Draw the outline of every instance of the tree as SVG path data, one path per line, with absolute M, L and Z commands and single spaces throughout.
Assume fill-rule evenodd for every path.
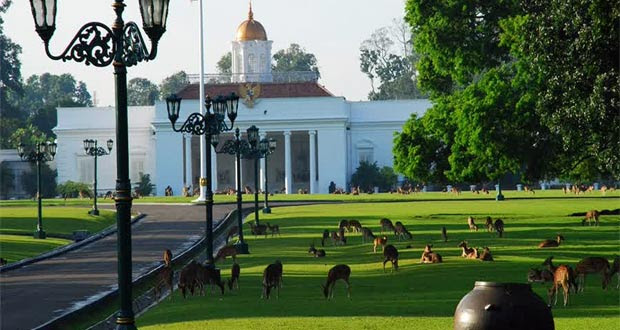
M 373 33 L 370 38 L 364 41 L 360 48 L 360 68 L 371 80 L 371 91 L 367 97 L 371 100 L 402 99 L 412 99 L 426 97 L 417 87 L 417 79 L 416 64 L 419 56 L 412 49 L 412 36 L 409 28 L 403 20 L 395 20 L 393 26 L 380 28 Z M 379 85 L 375 90 L 375 79 L 379 81 Z
M 232 53 L 229 51 L 220 58 L 216 65 L 217 71 L 220 74 L 231 74 L 232 72 Z
M 165 78 L 160 85 L 159 90 L 160 88 L 160 95 L 161 99 L 165 99 L 167 97 L 172 94 L 176 94 L 188 85 L 189 85 L 189 80 L 187 75 L 184 71 L 180 71 L 170 76 Z
M 316 73 L 320 77 L 317 61 L 315 55 L 311 53 L 307 53 L 306 50 L 297 44 L 293 43 L 286 49 L 280 50 L 273 55 L 272 71 L 277 72 L 306 71 L 310 71 Z
M 155 185 L 151 183 L 150 174 L 139 173 L 140 177 L 140 182 L 139 180 L 138 185 L 135 189 L 136 193 L 140 194 L 140 196 L 149 196 L 152 192 L 155 186 Z
M 56 184 L 57 170 L 53 170 L 49 167 L 48 163 L 42 163 L 41 166 L 41 196 L 44 198 L 51 198 L 56 196 Z M 31 168 L 30 175 L 23 176 L 23 182 L 25 191 L 31 194 L 31 196 L 36 196 L 37 190 L 37 171 L 35 163 L 31 163 Z
M 376 162 L 373 163 L 362 161 L 351 178 L 351 185 L 360 187 L 362 191 L 373 191 L 374 187 L 379 187 L 380 190 L 385 191 L 390 190 L 397 183 L 397 176 L 391 167 L 386 166 L 379 168 Z
M 159 90 L 157 86 L 149 80 L 144 78 L 134 78 L 129 81 L 127 87 L 127 102 L 129 106 L 142 106 L 153 105 L 159 98 Z

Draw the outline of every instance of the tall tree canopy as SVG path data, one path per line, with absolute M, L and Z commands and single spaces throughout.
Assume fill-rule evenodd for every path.
M 188 85 L 189 85 L 189 80 L 187 75 L 184 71 L 180 71 L 175 73 L 170 76 L 166 77 L 162 82 L 159 87 L 161 100 L 167 97 L 172 94 L 176 94 L 177 93 Z
M 320 78 L 320 74 L 316 58 L 314 54 L 306 52 L 306 50 L 297 44 L 293 43 L 286 49 L 280 50 L 273 55 L 272 71 L 277 72 L 304 71 L 311 71 L 316 73 Z
M 143 78 L 134 78 L 128 81 L 127 89 L 127 102 L 129 106 L 140 106 L 153 105 L 155 101 L 159 100 L 159 91 L 158 87 L 154 83 L 147 79 Z
M 216 65 L 217 72 L 220 74 L 228 74 L 232 73 L 232 53 L 229 51 L 220 58 Z
M 416 66 L 419 56 L 412 50 L 412 36 L 409 26 L 403 20 L 395 20 L 393 26 L 380 28 L 373 33 L 370 38 L 364 41 L 360 48 L 360 70 L 370 78 L 372 90 L 367 97 L 371 100 L 402 99 L 412 99 L 424 97 L 423 93 L 417 88 L 417 75 Z M 375 81 L 379 84 L 375 90 Z

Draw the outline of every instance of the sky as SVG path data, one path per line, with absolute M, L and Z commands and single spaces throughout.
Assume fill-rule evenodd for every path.
M 297 43 L 316 56 L 321 74 L 320 83 L 335 95 L 343 96 L 352 101 L 365 100 L 371 88 L 369 79 L 359 69 L 359 45 L 378 28 L 392 25 L 392 19 L 404 17 L 404 0 L 253 0 L 254 19 L 261 23 L 266 30 L 268 39 L 273 41 L 272 54 L 281 49 L 287 48 L 291 43 Z M 5 15 L 4 30 L 7 36 L 22 47 L 21 69 L 24 80 L 31 75 L 49 72 L 53 74 L 71 73 L 76 79 L 85 82 L 92 96 L 96 95 L 98 106 L 114 105 L 114 82 L 112 66 L 101 68 L 87 66 L 83 63 L 55 61 L 46 57 L 43 43 L 36 32 L 29 1 L 15 0 Z M 167 24 L 167 30 L 160 40 L 157 57 L 154 61 L 140 63 L 136 66 L 128 68 L 128 80 L 138 77 L 146 78 L 159 85 L 164 78 L 182 70 L 190 74 L 199 74 L 199 1 L 181 0 L 171 0 Z M 239 24 L 247 18 L 248 0 L 203 0 L 204 14 L 205 72 L 216 73 L 216 63 L 230 48 Z M 65 48 L 82 25 L 95 20 L 110 26 L 115 17 L 110 0 L 59 0 L 56 19 L 56 30 L 50 42 L 51 53 L 58 56 Z M 133 21 L 142 26 L 138 0 L 127 0 L 123 18 L 125 22 Z M 150 48 L 150 40 L 144 35 L 145 40 Z

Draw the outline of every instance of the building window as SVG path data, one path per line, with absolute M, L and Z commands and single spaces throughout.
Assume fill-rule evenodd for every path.
M 140 175 L 142 174 L 146 174 L 144 171 L 144 160 L 142 159 L 137 159 L 133 161 L 132 160 L 131 167 L 130 176 L 130 180 L 134 182 L 135 183 L 137 183 L 141 181 Z
M 77 163 L 77 168 L 79 176 L 78 178 L 79 182 L 85 183 L 89 183 L 94 181 L 94 159 L 91 157 L 78 157 L 77 159 L 78 165 Z
M 265 70 L 265 55 L 263 54 L 260 55 L 260 60 L 259 73 L 263 73 L 268 71 Z
M 257 67 L 256 58 L 254 55 L 255 54 L 249 54 L 248 57 L 248 65 L 249 63 L 248 73 L 254 73 L 257 71 L 256 68 Z
M 371 164 L 374 163 L 374 153 L 372 148 L 358 148 L 357 153 L 358 151 L 358 157 L 359 163 L 366 162 Z

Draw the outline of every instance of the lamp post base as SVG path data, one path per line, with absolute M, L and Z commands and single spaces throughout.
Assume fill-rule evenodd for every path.
M 266 214 L 270 214 L 271 213 L 271 209 L 269 207 L 265 207 L 262 209 L 262 213 Z
M 100 214 L 98 209 L 91 209 L 88 213 L 88 214 L 96 216 L 100 216 L 98 215 Z
M 499 193 L 501 194 L 497 194 L 495 199 L 497 200 L 495 201 L 503 201 L 505 199 L 503 194 Z
M 46 239 L 46 235 L 45 231 L 41 230 L 36 230 L 33 235 L 34 238 L 37 239 Z
M 234 246 L 238 254 L 250 254 L 248 244 L 244 242 L 238 242 L 234 244 Z

